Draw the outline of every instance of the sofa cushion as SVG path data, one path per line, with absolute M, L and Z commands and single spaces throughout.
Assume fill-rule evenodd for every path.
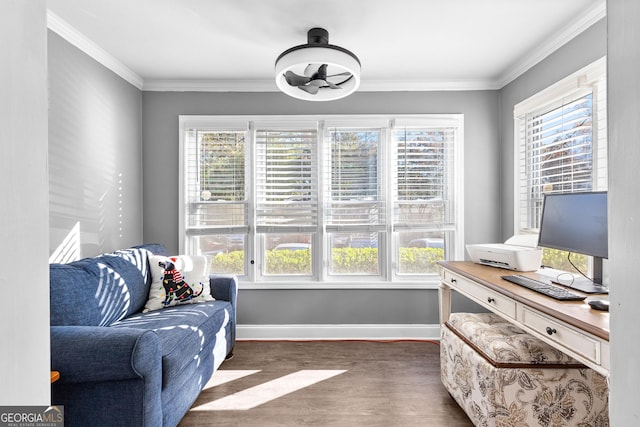
M 225 327 L 230 320 L 232 309 L 230 302 L 218 300 L 199 304 L 182 305 L 135 315 L 114 323 L 111 327 L 147 329 L 155 331 L 159 338 L 160 342 L 162 357 L 163 388 L 182 375 L 190 375 L 189 371 L 184 373 L 182 369 L 201 353 L 206 348 L 212 348 L 211 343 L 218 339 L 231 339 L 219 334 L 224 334 Z
M 151 253 L 144 249 L 128 249 L 91 258 L 87 258 L 67 264 L 50 264 L 50 300 L 51 326 L 71 325 L 106 326 L 129 315 L 141 311 L 148 294 L 147 278 L 149 274 L 148 267 L 148 257 Z
M 180 304 L 186 304 L 200 302 L 212 301 L 209 283 L 209 260 L 204 256 L 191 256 L 183 255 L 171 257 L 151 255 L 149 261 L 151 276 L 151 282 L 148 300 L 145 305 L 144 312 L 151 311 Z

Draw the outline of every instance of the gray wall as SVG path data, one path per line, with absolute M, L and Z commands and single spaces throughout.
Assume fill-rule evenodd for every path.
M 141 91 L 98 63 L 53 32 L 48 31 L 49 93 L 49 121 L 50 253 L 60 246 L 67 236 L 81 248 L 76 257 L 85 257 L 141 243 L 142 239 L 142 168 L 141 127 Z
M 3 192 L 0 207 L 0 257 L 5 268 L 0 278 L 0 290 L 4 303 L 0 312 L 0 406 L 50 405 L 49 308 L 49 271 L 47 263 L 48 207 L 47 166 L 47 96 L 46 5 L 44 1 L 2 0 L 0 4 L 0 98 L 0 145 L 2 152 L 0 174 Z
M 513 112 L 515 105 L 585 66 L 606 55 L 607 51 L 607 25 L 605 17 L 579 35 L 500 90 L 500 127 L 501 151 L 500 179 L 502 199 L 501 222 L 503 240 L 513 235 L 514 229 L 514 122 Z
M 499 210 L 499 170 L 498 93 L 494 91 L 455 91 L 451 92 L 413 92 L 357 93 L 339 101 L 320 103 L 299 101 L 280 93 L 241 93 L 143 92 L 144 226 L 144 238 L 146 242 L 162 242 L 172 252 L 178 251 L 178 115 L 241 115 L 260 114 L 281 115 L 304 114 L 385 114 L 464 113 L 465 139 L 464 153 L 465 233 L 467 242 L 499 241 L 501 229 Z M 239 324 L 358 324 L 377 323 L 400 324 L 438 324 L 437 292 L 421 290 L 245 290 L 240 291 Z
M 640 426 L 640 408 L 638 404 L 638 385 L 640 381 L 640 342 L 637 327 L 640 323 L 640 281 L 637 270 L 640 257 L 640 192 L 637 187 L 640 179 L 640 84 L 638 77 L 640 66 L 640 3 L 636 0 L 617 0 L 608 2 L 608 109 L 609 153 L 609 258 L 611 289 L 611 352 L 610 413 L 612 426 Z

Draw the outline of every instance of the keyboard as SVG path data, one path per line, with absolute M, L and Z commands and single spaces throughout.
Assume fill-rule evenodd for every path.
M 570 291 L 564 288 L 556 286 L 521 275 L 510 275 L 506 276 L 500 276 L 505 280 L 558 300 L 573 301 L 580 301 L 585 299 L 586 297 Z

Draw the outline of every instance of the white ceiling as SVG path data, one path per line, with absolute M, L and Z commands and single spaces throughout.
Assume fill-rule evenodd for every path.
M 306 31 L 314 26 L 329 30 L 330 43 L 349 49 L 358 56 L 362 64 L 361 91 L 374 90 L 489 89 L 500 88 L 605 15 L 605 0 L 258 0 L 48 0 L 49 27 L 69 40 L 137 86 L 146 90 L 276 90 L 274 79 L 274 63 L 278 55 L 290 47 L 306 43 Z

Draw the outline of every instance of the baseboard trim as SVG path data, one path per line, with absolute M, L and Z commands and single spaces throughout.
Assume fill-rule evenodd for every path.
M 292 325 L 237 325 L 236 332 L 236 340 L 363 340 L 400 340 L 405 339 L 440 340 L 440 325 L 436 324 L 342 324 L 338 325 L 326 324 L 315 324 L 305 325 L 296 324 Z

